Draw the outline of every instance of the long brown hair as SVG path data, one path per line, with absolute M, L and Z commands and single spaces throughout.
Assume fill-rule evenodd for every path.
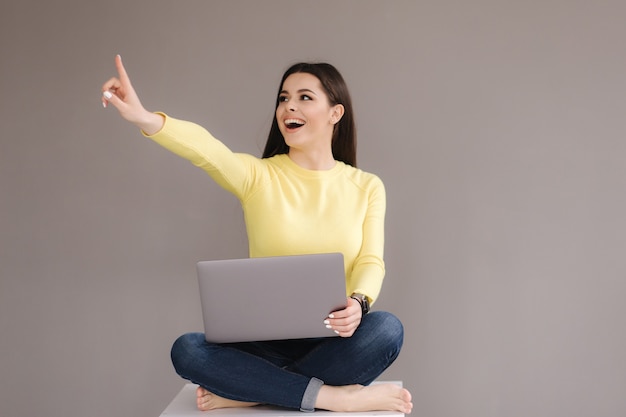
M 346 83 L 337 69 L 329 63 L 299 63 L 291 66 L 284 74 L 281 80 L 274 109 L 278 108 L 280 91 L 282 91 L 284 82 L 289 75 L 296 73 L 308 73 L 318 78 L 329 100 L 331 106 L 341 104 L 344 108 L 344 113 L 341 119 L 334 127 L 332 141 L 332 151 L 334 159 L 356 167 L 356 129 L 351 98 Z M 275 114 L 262 157 L 267 158 L 280 154 L 285 154 L 289 152 L 289 147 L 286 143 L 279 129 Z

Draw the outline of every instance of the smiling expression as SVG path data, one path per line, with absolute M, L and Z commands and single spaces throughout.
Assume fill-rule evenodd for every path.
M 281 133 L 290 149 L 298 148 L 303 150 L 307 148 L 330 149 L 334 125 L 338 122 L 343 113 L 343 105 L 331 106 L 327 96 L 318 78 L 308 73 L 295 73 L 288 76 L 285 80 L 278 98 L 278 105 L 276 109 L 276 118 Z

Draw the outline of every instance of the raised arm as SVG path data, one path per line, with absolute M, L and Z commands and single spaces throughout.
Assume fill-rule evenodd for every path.
M 150 135 L 156 133 L 163 127 L 164 119 L 162 115 L 153 113 L 146 110 L 141 103 L 132 85 L 122 62 L 121 55 L 116 55 L 115 62 L 119 77 L 113 77 L 103 84 L 102 89 L 102 101 L 103 107 L 107 107 L 109 103 L 115 107 L 123 118 L 137 126 L 147 134 Z

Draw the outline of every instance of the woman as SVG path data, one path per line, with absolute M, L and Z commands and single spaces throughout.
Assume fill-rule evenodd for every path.
M 218 184 L 238 197 L 243 207 L 251 257 L 290 255 L 309 253 L 340 252 L 345 256 L 347 307 L 328 316 L 322 323 L 341 337 L 231 344 L 209 344 L 199 332 L 180 336 L 172 348 L 172 361 L 179 375 L 198 384 L 197 405 L 200 410 L 268 404 L 309 411 L 317 408 L 334 411 L 367 411 L 384 410 L 410 413 L 412 406 L 410 392 L 393 384 L 370 384 L 396 359 L 402 345 L 403 329 L 398 319 L 389 313 L 377 311 L 368 314 L 370 305 L 378 297 L 384 274 L 383 252 L 385 193 L 380 178 L 355 168 L 355 130 L 350 97 L 345 82 L 337 70 L 329 64 L 295 64 L 283 75 L 277 97 L 275 115 L 262 160 L 247 154 L 235 154 L 200 126 L 146 110 L 140 103 L 118 54 L 115 61 L 119 76 L 110 79 L 102 87 L 104 108 L 110 103 L 117 108 L 122 117 L 138 126 L 146 136 L 205 170 Z

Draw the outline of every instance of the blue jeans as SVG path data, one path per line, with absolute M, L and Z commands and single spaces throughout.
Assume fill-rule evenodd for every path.
M 392 313 L 374 311 L 363 317 L 360 325 L 351 338 L 338 337 L 258 342 L 222 344 L 207 343 L 202 333 L 189 333 L 178 338 L 171 349 L 172 361 L 177 373 L 182 377 L 193 382 L 222 397 L 234 400 L 267 404 L 313 412 L 316 397 L 322 384 L 339 386 L 354 384 L 369 385 L 398 357 L 403 341 L 403 325 Z

